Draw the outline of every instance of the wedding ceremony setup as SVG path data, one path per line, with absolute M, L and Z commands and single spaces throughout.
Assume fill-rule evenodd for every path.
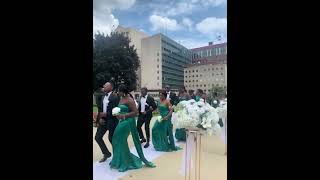
M 227 0 L 152 0 L 148 1 L 138 0 L 93 0 L 93 85 L 92 89 L 93 99 L 93 180 L 223 180 L 227 180 L 227 17 Z
M 226 134 L 227 116 L 227 100 L 225 99 L 221 101 L 219 106 L 215 108 L 210 105 L 200 98 L 198 102 L 193 99 L 186 101 L 180 101 L 177 105 L 172 107 L 173 111 L 171 119 L 175 129 L 185 129 L 186 133 L 186 141 L 184 142 L 175 140 L 177 146 L 182 148 L 176 151 L 169 151 L 165 152 L 156 150 L 152 144 L 147 148 L 143 149 L 143 151 L 145 158 L 154 163 L 156 167 L 150 169 L 145 167 L 138 170 L 130 170 L 123 172 L 110 168 L 109 165 L 111 161 L 111 158 L 105 162 L 101 163 L 97 162 L 98 160 L 99 151 L 94 144 L 94 150 L 98 154 L 94 154 L 94 162 L 93 166 L 94 180 L 107 179 L 113 180 L 122 179 L 161 179 L 168 176 L 176 179 L 189 180 L 212 179 L 208 177 L 218 177 L 215 179 L 226 179 L 226 143 L 227 138 Z M 139 156 L 134 146 L 134 143 L 129 136 L 128 141 L 130 151 L 134 156 Z M 164 121 L 161 115 L 152 117 L 151 124 L 160 123 Z M 121 108 L 115 106 L 112 110 L 113 116 L 121 114 Z M 210 174 L 210 173 L 221 170 L 216 174 Z M 167 172 L 167 168 L 169 168 L 169 174 L 162 174 Z M 211 159 L 212 155 L 216 157 Z M 221 123 L 224 125 L 221 127 Z

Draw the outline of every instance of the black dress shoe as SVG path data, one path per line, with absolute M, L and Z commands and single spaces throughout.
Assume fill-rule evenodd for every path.
M 142 143 L 146 142 L 146 139 L 141 139 L 140 142 Z
M 107 155 L 103 155 L 105 156 L 98 162 L 100 163 L 105 162 L 110 156 L 111 158 L 111 154 Z
M 149 146 L 149 142 L 147 142 L 144 146 L 144 148 L 148 148 Z

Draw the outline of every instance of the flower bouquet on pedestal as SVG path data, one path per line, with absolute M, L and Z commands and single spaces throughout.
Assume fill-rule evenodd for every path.
M 202 100 L 196 102 L 194 99 L 186 101 L 182 101 L 175 106 L 174 108 L 174 112 L 172 116 L 172 119 L 174 124 L 177 128 L 194 129 L 200 129 L 211 135 L 213 134 L 216 135 L 220 134 L 221 130 L 219 123 L 218 125 L 219 120 L 219 116 L 216 109 L 211 106 L 209 105 L 211 104 L 206 103 Z

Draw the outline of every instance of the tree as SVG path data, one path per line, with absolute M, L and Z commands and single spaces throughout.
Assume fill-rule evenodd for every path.
M 130 91 L 136 90 L 137 80 L 137 76 L 136 72 L 139 66 L 140 66 L 140 62 L 134 45 L 130 45 L 130 39 L 122 33 L 112 33 L 106 36 L 100 33 L 96 33 L 93 42 L 94 42 L 93 47 L 93 89 L 94 91 L 103 86 L 104 83 L 108 81 L 113 81 L 116 89 L 120 83 L 125 83 L 128 87 Z

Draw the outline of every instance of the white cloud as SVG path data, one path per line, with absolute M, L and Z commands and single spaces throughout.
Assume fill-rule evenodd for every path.
M 225 18 L 207 17 L 209 18 L 206 18 L 196 25 L 196 29 L 200 32 L 204 34 L 209 36 L 209 38 L 215 38 L 219 35 L 223 37 L 221 38 L 226 38 L 227 30 L 227 19 Z
M 211 6 L 215 7 L 219 6 L 224 5 L 227 3 L 227 0 L 200 0 L 203 6 Z
M 177 3 L 176 6 L 170 8 L 166 13 L 168 16 L 173 16 L 181 14 L 188 14 L 192 12 L 195 7 L 196 9 L 196 6 L 194 4 L 186 2 L 179 2 L 181 3 Z
M 179 25 L 175 19 L 171 19 L 169 18 L 156 15 L 153 15 L 149 17 L 149 21 L 151 22 L 152 26 L 151 30 L 154 31 L 164 29 L 172 31 L 176 31 L 181 29 L 182 28 L 181 25 Z
M 131 7 L 131 6 L 135 4 L 135 0 L 93 0 L 93 9 L 96 10 L 107 8 L 110 9 L 127 9 Z
M 112 15 L 112 10 L 117 9 L 127 9 L 131 7 L 135 2 L 135 0 L 93 0 L 93 32 L 94 34 L 99 31 L 105 34 L 110 34 L 110 32 L 116 28 L 119 24 L 119 20 Z
M 183 18 L 182 23 L 183 25 L 189 28 L 190 31 L 192 29 L 193 21 L 191 19 L 187 18 Z
M 186 14 L 190 14 L 196 11 L 200 11 L 204 9 L 204 8 L 213 7 L 217 7 L 219 6 L 226 5 L 227 0 L 179 0 L 175 1 L 172 1 L 166 5 L 163 5 L 155 4 L 151 6 L 154 10 L 153 14 L 164 16 L 169 16 L 167 17 Z

